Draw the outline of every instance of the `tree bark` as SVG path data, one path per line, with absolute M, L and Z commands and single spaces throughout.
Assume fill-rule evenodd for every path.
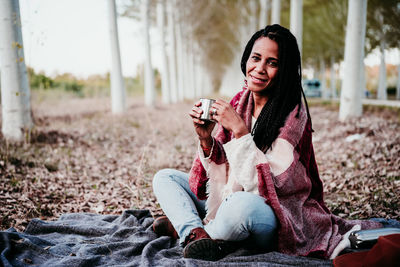
M 171 102 L 170 95 L 170 89 L 169 72 L 167 58 L 166 44 L 165 31 L 165 0 L 160 0 L 158 3 L 157 7 L 157 11 L 158 15 L 157 17 L 158 27 L 160 32 L 161 44 L 161 83 L 162 101 L 164 104 L 168 104 Z
M 176 27 L 176 48 L 177 54 L 176 52 L 177 60 L 177 73 L 178 89 L 177 87 L 178 95 L 178 100 L 181 101 L 184 99 L 184 93 L 183 93 L 185 81 L 185 75 L 183 75 L 184 69 L 185 71 L 185 66 L 186 50 L 184 50 L 183 42 L 182 37 L 182 31 L 180 19 L 175 17 Z
M 328 99 L 328 95 L 326 83 L 326 75 L 325 77 L 326 68 L 324 59 L 321 56 L 320 61 L 320 74 L 321 86 L 321 90 L 322 98 L 324 99 Z
M 400 60 L 397 67 L 397 80 L 396 93 L 397 91 L 396 98 L 398 100 L 400 100 Z M 400 56 L 400 53 L 399 54 Z
M 386 72 L 385 53 L 385 46 L 386 46 L 384 38 L 381 38 L 380 43 L 380 59 L 379 78 L 377 94 L 377 99 L 384 100 L 388 99 L 387 98 L 387 91 Z
M 33 125 L 31 114 L 30 93 L 27 71 L 25 63 L 24 50 L 22 37 L 20 13 L 18 0 L 2 0 L 0 3 L 0 48 L 1 70 L 1 93 L 2 115 L 2 132 L 5 139 L 12 141 L 22 141 L 24 138 L 24 132 L 30 130 Z
M 111 60 L 112 62 L 110 75 L 111 89 L 111 101 L 112 113 L 116 114 L 124 112 L 126 108 L 126 96 L 123 77 L 122 72 L 120 52 L 118 32 L 117 20 L 115 0 L 108 0 L 109 22 L 110 39 L 111 53 Z
M 168 1 L 167 4 L 167 9 L 168 19 L 167 17 L 168 25 L 168 31 L 170 47 L 169 64 L 170 81 L 171 101 L 172 103 L 176 103 L 178 100 L 177 78 L 176 49 L 176 40 L 175 21 L 174 6 L 172 2 L 173 1 Z
M 365 67 L 361 64 L 362 52 L 364 45 L 365 34 L 361 34 L 365 31 L 366 20 L 367 0 L 353 0 L 349 1 L 348 10 L 347 26 L 345 46 L 344 69 L 344 75 L 341 94 L 339 114 L 339 118 L 342 122 L 351 117 L 361 116 L 362 112 L 362 100 L 361 93 L 362 88 L 361 81 L 361 72 Z
M 296 37 L 300 53 L 302 53 L 302 47 L 303 17 L 303 0 L 291 0 L 290 5 L 290 30 L 293 34 Z
M 261 29 L 265 28 L 268 24 L 269 18 L 268 14 L 270 7 L 270 0 L 259 0 L 260 4 L 260 10 L 259 25 L 259 29 Z
M 280 20 L 281 6 L 281 1 L 279 0 L 272 0 L 272 11 L 271 20 L 271 24 L 280 24 Z
M 330 79 L 330 88 L 331 90 L 330 97 L 333 99 L 337 98 L 336 87 L 336 78 L 335 61 L 334 56 L 331 56 L 330 69 L 331 78 Z
M 151 54 L 150 33 L 149 35 L 150 25 L 149 13 L 150 5 L 150 0 L 142 0 L 142 13 L 143 31 L 145 50 L 145 69 L 144 67 L 145 77 L 144 83 L 145 89 L 145 104 L 150 107 L 155 105 L 156 97 L 154 82 L 154 76 L 151 59 Z

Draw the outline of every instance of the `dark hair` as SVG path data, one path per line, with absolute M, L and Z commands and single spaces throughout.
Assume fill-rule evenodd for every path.
M 263 29 L 256 32 L 248 42 L 243 53 L 241 61 L 241 69 L 246 77 L 246 65 L 255 41 L 262 37 L 266 37 L 274 41 L 278 44 L 278 72 L 267 92 L 268 96 L 268 100 L 262 109 L 252 131 L 253 138 L 258 148 L 265 152 L 270 148 L 273 142 L 279 134 L 279 129 L 284 125 L 286 117 L 297 105 L 300 105 L 296 116 L 298 117 L 301 105 L 301 96 L 303 95 L 309 119 L 310 117 L 307 102 L 305 98 L 301 83 L 301 60 L 299 50 L 295 36 L 287 29 L 277 24 L 267 26 Z

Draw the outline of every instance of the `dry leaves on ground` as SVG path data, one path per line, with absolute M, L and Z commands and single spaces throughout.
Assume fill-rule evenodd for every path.
M 185 103 L 168 106 L 159 105 L 155 108 L 147 108 L 139 101 L 131 101 L 128 111 L 122 115 L 110 115 L 108 99 L 73 99 L 51 105 L 44 103 L 34 107 L 36 126 L 29 139 L 21 144 L 8 144 L 0 137 L 0 221 L 1 229 L 12 227 L 22 231 L 31 218 L 37 217 L 48 220 L 55 219 L 64 213 L 77 212 L 87 212 L 120 214 L 123 210 L 133 208 L 150 209 L 155 215 L 161 212 L 151 188 L 152 176 L 161 168 L 173 168 L 189 172 L 196 148 L 196 139 L 188 113 L 193 103 Z M 334 213 L 347 218 L 360 218 L 379 217 L 400 219 L 399 207 L 400 183 L 400 136 L 398 114 L 390 111 L 367 113 L 361 118 L 342 123 L 337 120 L 337 111 L 320 106 L 311 107 L 314 131 L 314 147 L 321 177 L 324 183 L 325 197 L 328 206 Z

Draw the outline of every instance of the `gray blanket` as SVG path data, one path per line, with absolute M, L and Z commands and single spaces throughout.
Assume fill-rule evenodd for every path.
M 25 232 L 21 233 L 12 228 L 6 231 L 0 232 L 0 264 L 6 267 L 11 266 L 332 266 L 332 261 L 301 257 L 296 257 L 274 252 L 262 254 L 255 254 L 250 251 L 242 249 L 230 254 L 216 262 L 188 259 L 182 258 L 182 249 L 175 240 L 168 237 L 157 237 L 151 227 L 153 220 L 149 210 L 127 210 L 121 216 L 91 214 L 83 213 L 62 215 L 57 221 L 44 221 L 34 218 L 28 225 Z

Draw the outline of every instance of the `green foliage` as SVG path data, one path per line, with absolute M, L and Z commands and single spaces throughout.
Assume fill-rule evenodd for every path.
M 367 28 L 366 35 L 367 41 L 366 43 L 368 51 L 372 51 L 374 49 L 379 46 L 381 39 L 384 39 L 387 44 L 390 48 L 395 48 L 400 46 L 400 0 L 368 0 L 367 23 Z
M 41 72 L 37 74 L 33 69 L 28 67 L 28 73 L 30 82 L 30 86 L 33 91 L 34 95 L 40 99 L 47 98 L 57 98 L 69 95 L 73 97 L 106 97 L 110 95 L 110 75 L 109 73 L 102 75 L 92 75 L 84 79 L 75 77 L 73 74 L 67 73 L 57 75 L 52 78 Z M 136 78 L 124 78 L 125 87 L 128 96 L 132 96 L 143 95 L 144 91 L 140 73 Z M 161 80 L 159 70 L 154 71 L 156 82 L 156 87 L 159 92 L 161 85 Z
M 50 89 L 56 86 L 54 80 L 47 76 L 43 73 L 38 73 L 37 75 L 33 69 L 33 68 L 28 67 L 28 74 L 30 81 L 30 87 L 33 89 Z
M 32 90 L 63 90 L 67 92 L 70 92 L 78 96 L 83 97 L 83 84 L 76 79 L 72 74 L 67 74 L 57 75 L 54 79 L 49 77 L 42 72 L 38 73 L 37 74 L 33 68 L 28 67 L 28 75 L 30 82 L 30 86 Z
M 344 54 L 345 31 L 347 15 L 347 1 L 345 0 L 328 1 L 320 0 L 305 0 L 304 3 L 303 19 L 304 23 L 303 30 L 303 63 L 311 65 L 316 65 L 318 60 L 321 59 L 328 63 L 332 56 L 338 62 L 343 58 Z

